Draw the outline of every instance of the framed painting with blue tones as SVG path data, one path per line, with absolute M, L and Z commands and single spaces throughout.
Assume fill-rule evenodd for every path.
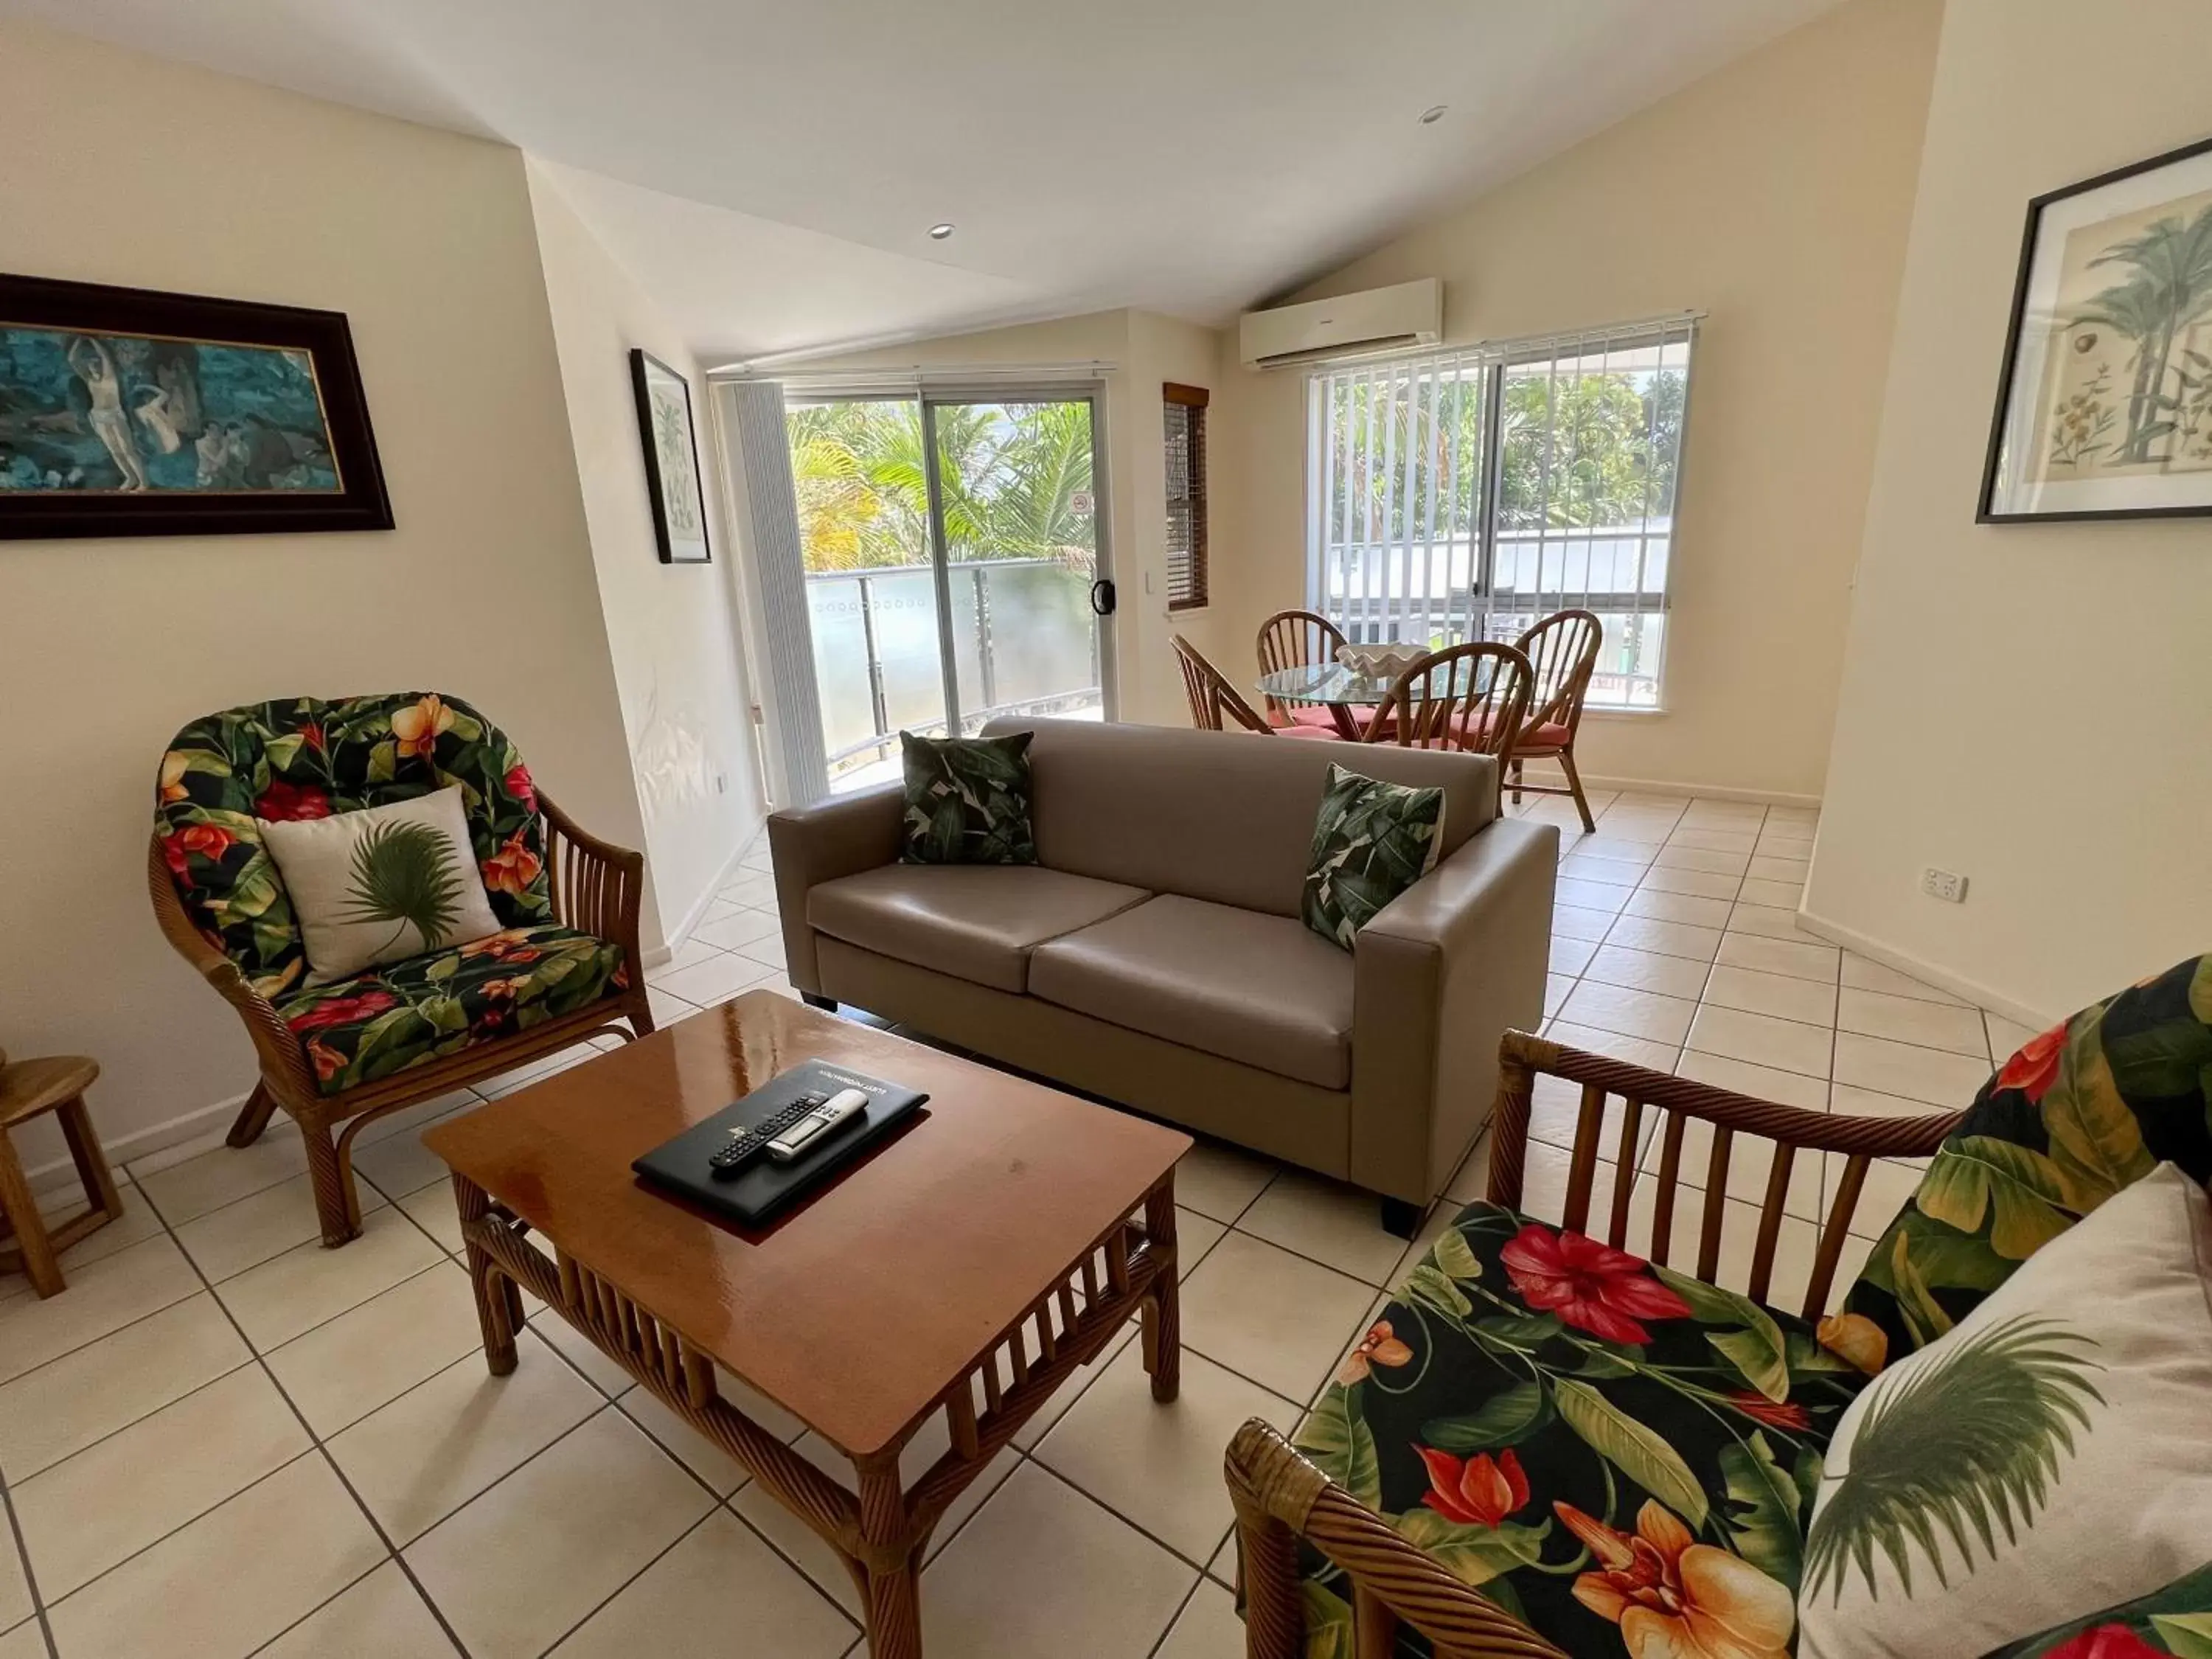
M 347 322 L 343 313 L 0 274 L 0 539 L 391 529 L 393 521 Z
M 711 557 L 689 380 L 682 374 L 640 348 L 630 352 L 634 392 L 644 450 L 650 501 L 659 558 L 663 563 L 708 562 Z

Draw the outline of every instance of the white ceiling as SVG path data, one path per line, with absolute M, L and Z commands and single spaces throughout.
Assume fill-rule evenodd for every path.
M 16 15 L 374 110 L 508 141 L 556 164 L 560 186 L 702 353 L 717 360 L 1133 304 L 1212 323 L 1334 267 L 1428 211 L 1509 177 L 1828 8 L 1829 0 L 0 0 L 0 15 Z M 959 228 L 943 245 L 924 234 L 942 219 Z M 1449 112 L 1431 127 L 1415 118 L 1435 103 Z

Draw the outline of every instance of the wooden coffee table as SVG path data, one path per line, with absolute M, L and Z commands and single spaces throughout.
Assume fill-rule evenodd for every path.
M 1179 1357 L 1173 1170 L 1190 1137 L 757 991 L 430 1129 L 423 1140 L 452 1170 L 488 1361 L 495 1376 L 514 1368 L 526 1286 L 656 1396 L 727 1453 L 837 1551 L 862 1592 L 870 1651 L 878 1659 L 915 1659 L 921 1652 L 917 1577 L 927 1539 L 947 1508 L 1075 1368 L 1091 1362 L 1131 1314 L 1141 1312 L 1144 1360 L 1157 1401 L 1176 1398 Z M 905 1130 L 760 1232 L 741 1232 L 641 1186 L 630 1162 L 788 1067 L 815 1057 L 927 1090 L 932 1099 Z M 720 1397 L 717 1364 L 818 1432 L 854 1465 L 857 1496 Z M 939 1412 L 948 1419 L 951 1449 L 908 1486 L 901 1480 L 899 1452 Z

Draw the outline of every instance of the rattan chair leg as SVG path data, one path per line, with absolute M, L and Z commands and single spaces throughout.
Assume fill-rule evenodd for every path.
M 346 1243 L 362 1231 L 357 1198 L 352 1188 L 349 1169 L 342 1163 L 330 1128 L 302 1122 L 300 1127 L 305 1146 L 324 1247 L 335 1249 Z
M 1566 778 L 1585 831 L 1595 834 L 1596 825 L 1589 808 L 1570 745 L 1560 751 L 1557 757 Z
M 258 1080 L 227 1136 L 227 1144 L 233 1148 L 242 1148 L 256 1143 L 265 1131 L 277 1108 L 277 1102 L 265 1083 Z

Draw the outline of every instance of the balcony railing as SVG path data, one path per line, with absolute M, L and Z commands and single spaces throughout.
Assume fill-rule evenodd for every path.
M 934 570 L 927 564 L 809 573 L 806 578 L 817 680 L 831 776 L 885 757 L 902 729 L 923 734 L 944 733 L 947 721 Z M 999 714 L 1060 714 L 1094 709 L 1103 703 L 1096 621 L 1090 607 L 1091 574 L 1055 559 L 960 560 L 949 565 L 953 651 L 963 727 L 970 732 Z

